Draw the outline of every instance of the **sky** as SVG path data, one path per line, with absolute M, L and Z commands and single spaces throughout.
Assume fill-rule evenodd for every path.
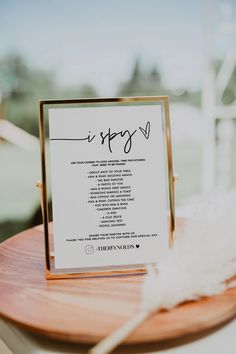
M 204 63 L 204 0 L 73 0 L 0 0 L 0 57 L 11 52 L 17 52 L 25 56 L 30 65 L 36 68 L 42 68 L 54 70 L 59 83 L 63 85 L 76 85 L 86 83 L 92 83 L 101 94 L 112 95 L 119 84 L 126 80 L 130 75 L 135 59 L 139 57 L 144 70 L 150 70 L 156 64 L 161 71 L 164 83 L 172 88 L 180 88 L 185 87 L 193 90 L 201 88 Z M 224 50 L 224 41 L 219 41 L 217 50 L 220 55 Z M 236 0 L 231 0 L 234 5 Z M 221 0 L 215 0 L 216 4 Z

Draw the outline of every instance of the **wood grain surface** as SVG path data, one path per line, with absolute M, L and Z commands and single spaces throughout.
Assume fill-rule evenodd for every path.
M 44 255 L 44 244 L 42 227 L 36 227 L 15 236 L 4 242 L 0 246 L 0 315 L 4 318 L 31 331 L 61 340 L 85 343 L 94 343 L 105 337 L 133 315 L 139 306 L 140 290 L 144 275 L 114 277 L 52 280 L 45 280 Z M 234 317 L 236 313 L 236 287 L 221 295 L 204 299 L 200 301 L 186 303 L 169 312 L 162 311 L 153 315 L 140 326 L 126 339 L 125 344 L 153 342 L 177 338 L 203 331 L 214 327 Z

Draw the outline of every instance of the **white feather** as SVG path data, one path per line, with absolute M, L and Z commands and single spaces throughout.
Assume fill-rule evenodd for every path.
M 159 272 L 149 271 L 144 282 L 142 290 L 142 301 L 141 306 L 151 311 L 159 309 L 170 309 L 182 302 L 189 300 L 196 300 L 200 297 L 216 295 L 225 290 L 227 286 L 225 281 L 236 275 L 236 191 L 227 195 L 218 195 L 211 199 L 200 204 L 197 209 L 193 218 L 186 222 L 185 228 L 182 234 L 177 235 L 173 249 L 169 251 L 167 258 L 161 260 L 157 266 Z

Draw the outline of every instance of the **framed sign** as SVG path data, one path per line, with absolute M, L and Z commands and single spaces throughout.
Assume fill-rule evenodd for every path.
M 59 100 L 48 100 L 40 101 L 40 134 L 42 173 L 42 208 L 45 238 L 46 272 L 48 279 L 64 277 L 117 274 L 144 271 L 147 264 L 158 262 L 172 244 L 175 224 L 174 205 L 174 190 L 168 96 L 161 97 L 143 97 Z M 49 232 L 49 206 L 48 189 L 52 198 L 53 233 Z

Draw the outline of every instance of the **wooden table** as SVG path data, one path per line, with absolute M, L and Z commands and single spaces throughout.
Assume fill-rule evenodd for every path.
M 8 240 L 0 245 L 0 313 L 4 321 L 1 322 L 1 334 L 6 344 L 11 347 L 13 353 L 20 354 L 16 349 L 18 345 L 24 354 L 45 353 L 63 353 L 85 352 L 91 344 L 95 343 L 119 326 L 133 315 L 139 306 L 140 292 L 143 276 L 135 276 L 87 279 L 71 279 L 46 281 L 44 271 L 44 251 L 42 226 L 39 226 L 24 232 Z M 125 353 L 154 352 L 161 352 L 163 348 L 175 347 L 186 342 L 191 342 L 200 336 L 201 339 L 182 348 L 194 347 L 198 348 L 205 342 L 214 347 L 216 351 L 221 346 L 213 344 L 224 335 L 228 336 L 227 345 L 235 346 L 235 350 L 232 354 L 236 353 L 236 340 L 232 333 L 232 327 L 235 332 L 235 321 L 215 333 L 205 337 L 212 329 L 234 317 L 236 310 L 236 289 L 231 289 L 224 294 L 196 302 L 186 303 L 169 312 L 159 312 L 149 318 L 126 339 L 125 344 L 133 345 L 121 350 Z M 49 338 L 75 343 L 66 345 L 50 340 Z M 169 349 L 168 353 L 178 353 L 178 349 Z M 31 346 L 27 353 L 25 345 Z M 149 342 L 161 342 L 153 345 Z M 43 348 L 36 352 L 35 348 Z M 15 347 L 12 343 L 19 343 Z M 88 346 L 83 347 L 82 343 Z

